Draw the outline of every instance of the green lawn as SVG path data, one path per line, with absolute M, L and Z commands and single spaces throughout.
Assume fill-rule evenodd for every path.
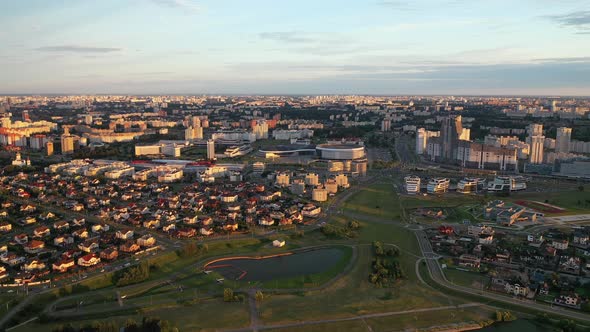
M 94 321 L 112 321 L 120 326 L 124 325 L 127 319 L 132 319 L 140 323 L 143 317 L 158 317 L 169 321 L 181 331 L 213 331 L 219 328 L 241 328 L 249 325 L 249 316 L 247 304 L 243 303 L 226 303 L 218 299 L 212 299 L 203 301 L 193 305 L 180 306 L 141 310 L 141 313 L 121 316 L 114 315 L 108 315 L 108 318 L 83 319 L 79 320 L 47 323 L 48 324 L 41 324 L 34 322 L 13 330 L 15 332 L 40 332 L 50 331 L 54 328 L 63 324 L 70 323 L 75 327 L 80 327 Z
M 565 213 L 553 214 L 551 215 L 558 215 L 579 214 L 590 213 L 590 188 L 586 191 L 573 190 L 558 192 L 532 192 L 512 193 L 508 198 L 500 198 L 509 201 L 527 200 L 543 202 L 547 201 L 550 204 L 566 209 Z
M 333 322 L 335 323 L 317 324 L 304 326 L 294 327 L 281 328 L 265 330 L 271 332 L 317 332 L 336 331 L 359 332 L 367 332 L 367 325 L 361 320 L 352 320 L 354 321 Z
M 408 277 L 393 288 L 377 288 L 368 281 L 373 254 L 370 245 L 361 245 L 358 252 L 358 262 L 350 273 L 323 290 L 289 295 L 277 295 L 271 294 L 262 302 L 260 310 L 262 321 L 267 324 L 334 318 L 348 317 L 370 313 L 403 310 L 448 305 L 447 299 L 439 293 L 423 286 L 418 282 L 415 273 L 415 264 L 416 258 L 402 252 L 400 256 L 400 262 Z M 386 243 L 394 243 L 400 246 L 405 251 L 417 251 L 417 242 L 413 234 L 409 235 L 407 229 L 391 225 L 364 223 L 359 242 L 374 236 Z
M 386 218 L 399 220 L 402 215 L 398 197 L 395 191 L 393 184 L 385 182 L 376 184 L 362 190 L 352 196 L 344 205 L 345 209 L 353 212 L 366 214 Z
M 443 195 L 413 196 L 402 196 L 400 199 L 404 208 L 408 210 L 410 209 L 434 207 L 454 207 L 481 202 L 484 200 L 482 196 L 470 195 L 466 195 L 454 193 L 448 193 Z
M 468 287 L 481 288 L 481 284 L 486 282 L 487 277 L 483 274 L 474 272 L 463 271 L 450 268 L 444 270 L 446 276 L 449 281 L 455 284 Z

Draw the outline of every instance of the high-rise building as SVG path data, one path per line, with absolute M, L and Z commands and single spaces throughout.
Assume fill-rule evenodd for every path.
M 11 122 L 10 116 L 3 116 L 1 120 L 1 127 L 4 128 L 11 128 L 12 123 Z
M 543 143 L 544 141 L 544 136 L 532 136 L 531 139 L 529 154 L 529 159 L 530 163 L 535 164 L 539 164 L 543 163 L 544 151 Z
M 256 139 L 268 139 L 268 128 L 269 128 L 268 124 L 266 120 L 256 120 L 253 126 L 253 132 L 256 136 Z
M 191 126 L 185 129 L 185 140 L 189 141 L 193 141 L 199 139 L 203 139 L 203 128 L 201 127 L 193 127 Z
M 421 155 L 425 153 L 428 144 L 428 140 L 433 137 L 439 137 L 440 133 L 439 131 L 428 131 L 424 128 L 418 128 L 416 134 L 416 146 L 415 150 L 417 154 Z
M 528 128 L 528 131 L 529 137 L 536 136 L 542 136 L 543 134 L 543 125 L 541 124 L 530 124 Z
M 212 160 L 216 159 L 215 158 L 215 144 L 214 140 L 210 139 L 207 142 L 207 159 Z
M 28 110 L 24 110 L 22 113 L 22 121 L 25 122 L 29 122 L 31 121 L 30 117 L 29 112 Z
M 386 118 L 382 120 L 381 125 L 381 131 L 385 132 L 390 131 L 391 127 L 391 120 L 388 118 Z
M 545 138 L 543 135 L 543 124 L 531 124 L 528 129 L 528 133 L 527 142 L 530 146 L 529 153 L 529 162 L 533 164 L 539 164 L 543 163 L 544 157 L 544 146 Z
M 61 153 L 64 154 L 70 154 L 74 152 L 74 137 L 70 135 L 62 135 L 61 140 Z
M 562 127 L 561 127 L 557 129 L 556 141 L 555 150 L 558 153 L 569 153 L 570 151 L 572 128 Z
M 440 133 L 442 149 L 442 158 L 446 160 L 450 160 L 456 158 L 456 150 L 458 142 L 463 132 L 463 129 L 461 120 L 462 120 L 461 116 L 451 116 L 443 119 L 441 127 L 441 133 Z
M 53 142 L 49 141 L 46 144 L 46 150 L 47 156 L 52 156 L 54 152 L 54 149 Z

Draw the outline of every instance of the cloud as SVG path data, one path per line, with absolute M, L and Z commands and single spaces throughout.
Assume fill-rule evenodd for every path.
M 287 43 L 305 43 L 314 42 L 314 39 L 307 36 L 303 33 L 294 31 L 285 31 L 283 32 L 264 32 L 259 34 L 259 37 L 263 39 L 277 41 Z
M 545 17 L 559 24 L 564 27 L 568 27 L 576 29 L 578 34 L 590 34 L 590 11 L 577 11 L 569 13 L 558 15 L 550 15 Z
M 57 52 L 80 53 L 90 53 L 101 54 L 114 52 L 118 52 L 122 50 L 121 48 L 101 47 L 92 47 L 72 45 L 57 45 L 55 46 L 49 46 L 39 47 L 35 49 L 36 51 L 47 52 Z
M 383 7 L 399 10 L 408 11 L 415 10 L 415 8 L 411 2 L 398 0 L 384 0 L 376 2 L 376 5 Z
M 202 11 L 202 7 L 194 1 L 190 0 L 150 0 L 159 5 L 182 10 L 188 13 L 194 14 Z

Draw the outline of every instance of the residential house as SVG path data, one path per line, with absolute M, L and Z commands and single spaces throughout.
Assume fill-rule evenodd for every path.
M 178 230 L 177 235 L 178 237 L 183 238 L 187 238 L 194 237 L 196 234 L 196 230 L 193 228 L 185 228 Z
M 554 299 L 553 303 L 557 305 L 575 308 L 580 310 L 581 304 L 581 298 L 578 294 L 574 293 L 565 293 L 558 296 Z
M 85 241 L 79 244 L 78 243 L 78 248 L 83 251 L 88 253 L 96 251 L 99 249 L 99 240 L 97 239 L 89 239 Z
M 78 258 L 77 264 L 80 266 L 84 267 L 88 267 L 93 266 L 99 264 L 101 260 L 99 256 L 93 253 L 91 253 Z
M 123 240 L 128 240 L 133 239 L 134 235 L 134 232 L 131 230 L 120 230 L 116 232 L 116 238 Z
M 109 231 L 110 227 L 108 224 L 103 223 L 99 223 L 91 226 L 91 231 L 94 233 L 100 233 Z
M 305 217 L 311 218 L 315 218 L 319 216 L 322 210 L 321 211 L 321 207 L 316 206 L 313 204 L 308 204 L 304 206 L 301 212 L 304 218 Z
M 50 235 L 50 229 L 46 226 L 42 226 L 35 228 L 33 232 L 33 236 L 36 237 L 40 238 L 43 237 Z
M 74 239 L 72 236 L 66 235 L 59 235 L 54 238 L 53 243 L 56 246 L 66 246 L 70 245 L 74 243 Z
M 140 246 L 136 243 L 132 241 L 128 241 L 118 247 L 121 252 L 129 253 L 133 253 L 136 252 L 140 250 Z
M 569 245 L 569 241 L 566 239 L 555 239 L 553 240 L 551 245 L 556 249 L 559 250 L 567 250 Z
M 65 221 L 58 221 L 53 224 L 53 228 L 57 231 L 63 231 L 68 230 L 70 226 L 69 222 Z
M 45 247 L 45 243 L 42 241 L 36 240 L 32 240 L 23 245 L 24 251 L 30 254 L 35 254 L 41 252 Z
M 28 272 L 36 271 L 37 270 L 42 270 L 46 268 L 46 264 L 40 260 L 34 259 L 23 264 L 22 269 Z
M 100 252 L 100 258 L 106 260 L 113 260 L 117 258 L 118 256 L 118 250 L 115 248 L 108 248 Z
M 88 238 L 89 234 L 87 230 L 85 228 L 81 228 L 81 229 L 76 230 L 72 232 L 72 236 L 79 239 L 84 239 Z
M 151 247 L 155 245 L 156 243 L 156 239 L 152 235 L 146 234 L 137 239 L 137 244 L 138 244 L 142 247 Z
M 214 232 L 212 228 L 208 227 L 201 227 L 199 230 L 200 234 L 205 236 L 209 236 L 213 234 Z
M 11 224 L 7 222 L 1 222 L 0 225 L 0 232 L 10 232 L 12 229 L 12 224 Z
M 72 259 L 64 259 L 58 262 L 52 264 L 52 270 L 55 271 L 62 273 L 67 272 L 67 271 L 75 266 L 75 261 L 72 257 Z

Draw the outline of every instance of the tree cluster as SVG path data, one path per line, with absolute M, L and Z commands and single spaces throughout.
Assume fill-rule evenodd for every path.
M 119 287 L 137 283 L 142 282 L 148 279 L 150 274 L 150 268 L 148 262 L 143 262 L 136 266 L 130 267 L 124 270 L 119 274 L 115 275 L 115 284 Z
M 138 323 L 131 319 L 127 320 L 124 326 L 120 327 L 113 322 L 112 321 L 102 322 L 95 321 L 76 328 L 71 324 L 61 325 L 51 330 L 54 332 L 116 332 L 120 331 L 129 332 L 176 332 L 180 331 L 168 321 L 157 318 L 150 318 L 144 317 L 141 323 Z
M 500 322 L 507 322 L 511 321 L 516 320 L 516 316 L 509 311 L 499 311 L 499 310 L 495 312 L 495 321 Z
M 186 257 L 197 256 L 202 254 L 208 252 L 208 245 L 206 244 L 197 244 L 193 242 L 185 244 L 178 252 L 179 257 Z
M 405 275 L 399 263 L 395 258 L 395 257 L 399 256 L 399 251 L 396 247 L 384 248 L 382 243 L 377 241 L 373 243 L 373 249 L 375 257 L 372 262 L 372 272 L 369 276 L 369 281 L 378 287 L 389 287 L 398 280 L 405 278 Z
M 324 235 L 328 237 L 347 238 L 356 238 L 358 235 L 358 231 L 360 228 L 360 223 L 357 221 L 350 221 L 343 227 L 336 226 L 331 224 L 327 224 L 321 227 L 321 231 Z
M 233 290 L 230 288 L 226 288 L 224 289 L 223 298 L 224 302 L 244 302 L 245 300 L 245 298 L 243 294 L 235 294 Z

